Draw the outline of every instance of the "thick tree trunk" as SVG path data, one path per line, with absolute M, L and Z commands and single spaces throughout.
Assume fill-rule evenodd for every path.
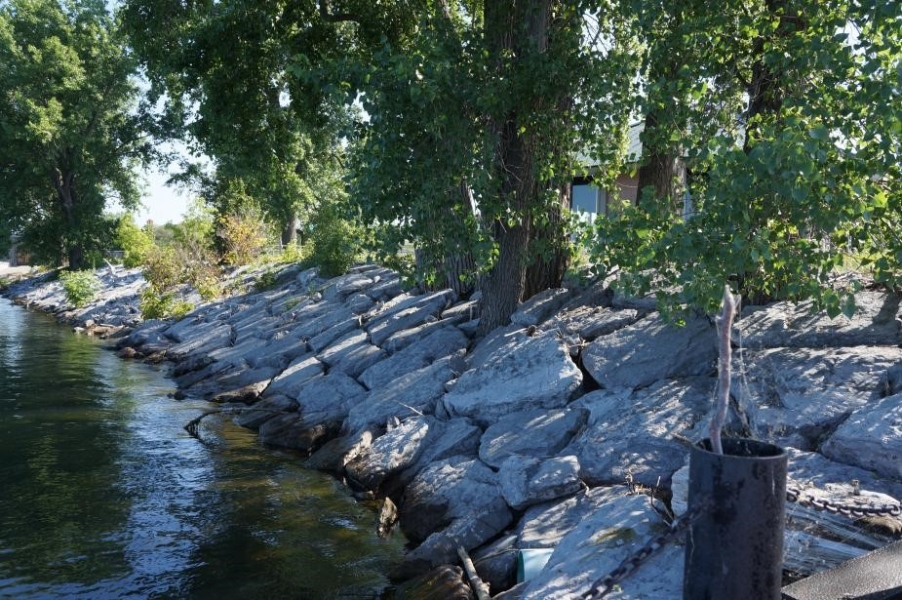
M 495 137 L 494 170 L 500 185 L 499 193 L 513 215 L 513 219 L 499 219 L 490 225 L 498 247 L 497 262 L 485 278 L 482 287 L 483 294 L 480 329 L 484 333 L 506 324 L 523 296 L 525 287 L 530 236 L 529 208 L 537 193 L 537 178 L 534 169 L 534 142 L 519 128 L 516 111 L 511 110 L 500 118 L 495 116 L 490 128 Z M 540 53 L 547 50 L 552 0 L 501 0 L 485 4 L 485 24 L 490 53 L 496 62 L 496 70 L 504 72 L 506 62 L 513 60 L 521 53 Z
M 548 222 L 539 227 L 533 222 L 533 240 L 543 247 L 533 249 L 539 251 L 527 270 L 525 289 L 523 299 L 525 300 L 547 289 L 561 287 L 569 262 L 569 239 L 565 233 L 563 226 L 563 215 L 565 209 L 569 210 L 571 204 L 570 185 L 564 185 L 559 188 L 558 192 L 559 202 L 551 210 L 548 216 Z
M 743 150 L 748 154 L 754 145 L 755 125 L 755 117 L 768 114 L 776 114 L 781 110 L 787 81 L 779 66 L 775 67 L 764 59 L 766 40 L 762 37 L 756 41 L 754 48 L 757 59 L 752 68 L 752 78 L 747 90 L 749 98 L 748 110 L 745 115 L 746 130 Z M 788 14 L 787 0 L 767 0 L 765 4 L 769 13 L 775 17 L 779 15 L 779 23 L 775 35 L 779 37 L 787 37 L 808 27 L 806 21 L 798 15 Z
M 289 219 L 283 225 L 281 233 L 281 242 L 283 247 L 285 247 L 296 244 L 298 235 L 297 232 L 297 213 L 292 213 Z
M 65 227 L 66 235 L 64 250 L 70 270 L 81 270 L 84 265 L 84 248 L 80 238 L 81 234 L 77 214 L 77 194 L 75 188 L 75 173 L 66 173 L 56 170 L 52 175 L 53 184 L 56 190 Z
M 655 201 L 665 200 L 669 206 L 676 207 L 684 191 L 682 187 L 685 166 L 678 156 L 678 152 L 673 148 L 665 147 L 646 141 L 654 139 L 658 126 L 658 118 L 656 112 L 652 111 L 646 115 L 645 124 L 645 129 L 642 136 L 643 142 L 642 162 L 638 171 L 638 186 L 639 194 L 637 201 L 641 207 L 644 201 L 643 192 L 648 186 L 653 189 L 653 197 Z

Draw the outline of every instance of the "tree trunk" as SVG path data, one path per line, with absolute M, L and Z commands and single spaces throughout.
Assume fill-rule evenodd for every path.
M 489 127 L 495 138 L 494 171 L 500 186 L 499 191 L 503 204 L 509 207 L 511 218 L 500 218 L 491 224 L 491 230 L 498 245 L 497 262 L 485 278 L 482 287 L 483 296 L 480 325 L 480 332 L 486 333 L 499 326 L 505 325 L 521 300 L 525 287 L 530 235 L 529 206 L 536 196 L 538 186 L 534 167 L 535 141 L 519 129 L 516 111 L 510 110 L 501 117 L 495 115 Z M 511 76 L 515 74 L 503 72 L 507 61 L 515 61 L 521 52 L 540 53 L 547 50 L 552 0 L 501 0 L 485 3 L 485 25 L 490 54 L 496 63 L 495 69 L 503 76 Z
M 764 59 L 766 40 L 763 36 L 756 40 L 753 50 L 757 58 L 752 68 L 752 78 L 747 90 L 749 98 L 748 109 L 745 116 L 746 132 L 743 149 L 747 155 L 754 145 L 754 136 L 756 125 L 753 119 L 759 115 L 776 114 L 781 110 L 785 91 L 784 87 L 788 84 L 779 66 L 775 67 Z M 785 38 L 808 27 L 806 21 L 798 15 L 787 14 L 787 0 L 767 0 L 765 4 L 769 13 L 773 17 L 779 14 L 779 24 L 774 34 L 779 38 Z
M 655 139 L 658 126 L 658 117 L 656 112 L 652 110 L 645 117 L 645 129 L 642 135 L 643 144 L 642 161 L 638 171 L 638 187 L 639 195 L 636 200 L 639 206 L 644 206 L 643 191 L 650 186 L 653 190 L 653 197 L 655 201 L 665 200 L 668 206 L 675 207 L 683 192 L 682 185 L 685 166 L 678 156 L 678 152 L 673 148 L 663 147 L 659 144 L 649 141 Z
M 542 247 L 533 249 L 537 251 L 536 257 L 527 269 L 525 289 L 523 299 L 525 300 L 547 289 L 561 287 L 569 262 L 569 239 L 565 233 L 563 226 L 563 212 L 571 206 L 570 185 L 563 185 L 558 190 L 559 202 L 551 210 L 548 216 L 548 222 L 540 227 L 533 223 L 533 240 Z
M 298 220 L 296 212 L 292 212 L 287 222 L 283 224 L 281 235 L 281 241 L 283 248 L 297 243 L 297 224 Z
M 66 173 L 56 170 L 52 177 L 53 183 L 56 190 L 65 226 L 66 236 L 63 242 L 65 245 L 64 249 L 68 263 L 68 268 L 73 271 L 83 269 L 84 253 L 77 213 L 77 194 L 75 188 L 75 173 Z

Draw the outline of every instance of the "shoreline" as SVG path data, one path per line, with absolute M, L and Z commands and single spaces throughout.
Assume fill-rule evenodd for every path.
M 316 270 L 287 265 L 273 269 L 276 286 L 259 292 L 252 287 L 264 269 L 238 269 L 229 279 L 248 292 L 201 305 L 181 320 L 141 322 L 135 303 L 143 281 L 138 270 L 96 271 L 105 287 L 96 303 L 68 312 L 58 282 L 26 280 L 2 290 L 32 309 L 49 312 L 76 328 L 115 339 L 120 356 L 172 363 L 170 374 L 182 393 L 238 410 L 236 422 L 256 431 L 264 444 L 291 448 L 309 456 L 306 465 L 338 475 L 355 493 L 381 498 L 380 528 L 391 529 L 395 515 L 412 547 L 393 577 L 409 586 L 438 577 L 452 591 L 469 587 L 456 552 L 459 545 L 472 556 L 478 575 L 498 598 L 579 597 L 646 541 L 667 528 L 665 514 L 680 513 L 689 443 L 703 437 L 711 409 L 716 361 L 713 325 L 701 318 L 678 329 L 666 324 L 648 300 L 620 298 L 601 282 L 581 289 L 548 290 L 521 306 L 509 325 L 476 340 L 478 301 L 458 302 L 449 290 L 420 294 L 403 290 L 396 274 L 375 265 L 362 265 L 335 279 L 320 279 Z M 777 442 L 791 450 L 790 478 L 842 497 L 853 478 L 883 503 L 902 497 L 902 474 L 862 450 L 855 424 L 896 409 L 884 399 L 902 390 L 902 332 L 885 307 L 900 304 L 894 295 L 864 292 L 860 317 L 832 321 L 786 303 L 746 308 L 740 321 L 745 390 L 731 411 L 727 431 Z M 683 546 L 670 544 L 624 581 L 608 598 L 680 597 Z M 855 532 L 867 541 L 844 549 L 849 558 L 885 544 L 902 533 L 902 522 L 875 533 Z M 549 563 L 528 581 L 517 583 L 517 570 L 540 549 Z M 827 539 L 838 525 L 808 515 L 804 533 L 813 540 Z M 790 547 L 786 567 L 805 576 L 836 563 L 808 564 Z M 774 409 L 766 399 L 776 394 L 784 405 Z M 832 380 L 818 365 L 833 364 Z

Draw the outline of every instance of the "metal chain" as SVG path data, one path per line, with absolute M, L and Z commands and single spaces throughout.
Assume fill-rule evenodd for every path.
M 787 501 L 796 503 L 801 506 L 810 507 L 814 509 L 856 518 L 876 516 L 888 516 L 897 517 L 902 516 L 902 505 L 893 505 L 867 506 L 836 504 L 824 499 L 819 499 L 810 494 L 805 494 L 801 488 L 794 486 L 788 485 L 786 492 Z
M 590 600 L 596 598 L 602 598 L 612 591 L 614 587 L 634 572 L 666 545 L 684 533 L 692 523 L 696 521 L 709 507 L 709 503 L 700 503 L 672 522 L 667 531 L 653 538 L 638 550 L 625 558 L 617 567 L 602 578 L 593 583 L 588 593 L 584 596 L 584 600 Z
M 633 573 L 665 546 L 684 533 L 710 506 L 710 502 L 698 504 L 692 509 L 673 521 L 667 531 L 653 538 L 638 550 L 625 558 L 617 567 L 602 578 L 593 583 L 588 593 L 584 596 L 584 600 L 600 599 L 612 591 L 615 586 Z M 806 494 L 800 487 L 787 485 L 786 500 L 806 507 L 854 518 L 877 516 L 887 516 L 898 517 L 902 516 L 902 505 L 892 505 L 888 504 L 877 506 L 848 505 L 838 504 Z

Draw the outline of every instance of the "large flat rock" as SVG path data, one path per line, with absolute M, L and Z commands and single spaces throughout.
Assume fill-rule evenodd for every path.
M 555 332 L 547 332 L 531 337 L 524 333 L 513 337 L 508 345 L 498 350 L 480 367 L 468 371 L 461 375 L 454 387 L 443 399 L 443 405 L 448 414 L 454 416 L 466 416 L 483 425 L 488 425 L 509 414 L 526 410 L 559 408 L 565 406 L 582 384 L 582 373 L 570 358 L 568 349 Z
M 404 421 L 398 426 L 391 429 L 374 441 L 372 445 L 346 465 L 346 472 L 349 477 L 366 488 L 375 491 L 379 489 L 388 477 L 412 466 L 422 453 L 427 436 L 436 422 L 433 417 L 414 417 Z
M 406 374 L 382 388 L 371 391 L 366 399 L 351 409 L 345 424 L 345 429 L 350 432 L 356 432 L 372 428 L 383 429 L 389 420 L 395 417 L 403 419 L 411 416 L 433 414 L 438 401 L 444 392 L 446 382 L 452 378 L 451 357 L 447 357 L 434 362 L 428 366 Z
M 488 510 L 494 510 L 500 504 L 506 510 L 507 506 L 503 499 L 496 474 L 480 461 L 463 457 L 453 457 L 433 464 L 418 474 L 407 488 L 400 508 L 401 526 L 407 538 L 419 543 L 457 518 L 476 517 Z
M 821 447 L 823 455 L 835 461 L 871 470 L 882 476 L 902 481 L 902 394 L 896 394 L 865 406 L 855 411 L 837 429 Z
M 663 381 L 645 389 L 630 393 L 599 390 L 588 394 L 577 401 L 578 405 L 587 408 L 591 414 L 587 426 L 562 453 L 577 455 L 582 469 L 582 477 L 591 485 L 623 483 L 629 473 L 635 481 L 647 486 L 669 487 L 671 475 L 682 466 L 688 451 L 683 442 L 673 438 L 677 435 L 685 438 L 700 422 L 710 409 L 715 382 L 714 378 L 692 378 L 684 380 Z
M 328 348 L 318 354 L 319 360 L 328 366 L 330 370 L 343 372 L 352 377 L 356 378 L 368 368 L 378 363 L 388 356 L 385 351 L 369 342 L 366 332 L 359 330 L 355 330 L 332 343 Z
M 286 368 L 273 379 L 269 387 L 264 393 L 265 396 L 276 395 L 284 395 L 295 398 L 310 380 L 320 376 L 325 372 L 324 366 L 313 354 L 307 354 L 297 358 Z
M 590 412 L 585 408 L 571 406 L 566 408 L 517 412 L 502 418 L 486 429 L 481 439 L 479 455 L 483 462 L 495 468 L 500 468 L 501 464 L 510 456 L 523 456 L 541 459 L 556 456 L 571 442 L 576 434 L 586 425 Z
M 855 294 L 856 311 L 851 318 L 840 315 L 831 319 L 824 311 L 814 312 L 812 302 L 799 303 L 781 302 L 762 307 L 751 307 L 744 311 L 734 330 L 734 340 L 748 348 L 775 348 L 779 347 L 812 348 L 861 346 L 895 346 L 902 343 L 902 321 L 900 317 L 900 295 L 891 293 L 865 291 Z
M 812 449 L 853 411 L 866 407 L 886 396 L 897 384 L 892 383 L 902 359 L 902 349 L 894 347 L 813 348 L 768 349 L 759 351 L 747 351 L 734 355 L 734 370 L 733 394 L 747 413 L 754 437 L 797 447 L 804 450 Z
M 587 515 L 571 530 L 561 538 L 544 569 L 534 578 L 527 582 L 521 598 L 533 600 L 584 598 L 594 584 L 619 566 L 621 562 L 651 539 L 664 531 L 666 527 L 659 515 L 650 508 L 647 497 L 643 495 L 625 495 L 622 488 L 598 488 L 592 491 L 594 503 L 598 508 Z M 633 576 L 620 584 L 620 588 L 629 594 L 620 598 L 679 598 L 682 590 L 682 552 L 674 547 L 643 566 Z M 646 574 L 641 595 L 638 591 L 640 576 L 644 570 Z
M 526 507 L 577 493 L 584 488 L 580 476 L 580 466 L 576 456 L 565 456 L 542 460 L 514 455 L 505 460 L 499 472 L 499 483 L 505 500 L 514 510 L 522 510 Z
M 457 328 L 449 324 L 438 329 L 388 358 L 370 366 L 360 375 L 359 381 L 371 390 L 383 387 L 399 377 L 429 365 L 441 358 L 452 355 L 466 348 L 468 344 L 468 338 Z
M 716 370 L 717 347 L 715 326 L 706 319 L 700 318 L 690 319 L 683 327 L 668 324 L 659 314 L 654 314 L 630 326 L 597 338 L 585 348 L 582 355 L 583 365 L 591 376 L 601 387 L 609 389 L 646 387 L 659 380 L 713 374 Z

